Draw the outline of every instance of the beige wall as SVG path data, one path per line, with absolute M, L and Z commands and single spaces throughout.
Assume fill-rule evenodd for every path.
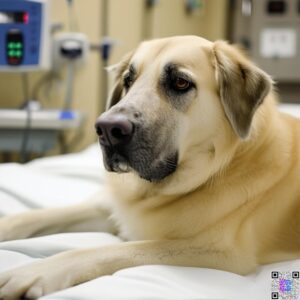
M 228 0 L 205 0 L 205 8 L 203 12 L 199 14 L 188 14 L 185 9 L 185 0 L 159 0 L 155 6 L 147 9 L 144 0 L 109 0 L 110 6 L 109 34 L 118 41 L 113 53 L 110 63 L 115 63 L 127 52 L 133 49 L 141 40 L 176 35 L 199 35 L 212 40 L 222 39 L 226 38 L 228 5 Z
M 116 40 L 116 44 L 113 50 L 111 58 L 110 63 L 115 63 L 126 53 L 130 51 L 139 44 L 139 43 L 143 38 L 144 6 L 144 0 L 108 0 L 109 4 L 109 23 L 108 21 L 109 34 L 112 38 Z
M 185 0 L 162 0 L 153 8 L 152 16 L 148 22 L 151 29 L 149 29 L 150 37 L 162 37 L 174 35 L 199 35 L 213 40 L 217 39 L 224 38 L 226 33 L 227 0 L 205 0 L 205 5 L 203 10 L 197 13 L 188 13 L 185 9 Z
M 117 40 L 109 63 L 115 63 L 126 53 L 137 46 L 141 40 L 152 38 L 183 34 L 192 34 L 201 35 L 210 39 L 225 38 L 226 30 L 226 5 L 229 0 L 207 0 L 204 14 L 197 15 L 187 14 L 184 8 L 184 0 L 159 0 L 157 5 L 150 9 L 145 9 L 145 0 L 108 0 L 108 32 L 110 37 Z M 94 141 L 96 137 L 93 129 L 93 125 L 101 106 L 100 101 L 104 101 L 101 88 L 102 78 L 102 64 L 97 53 L 92 52 L 88 64 L 78 72 L 75 79 L 74 100 L 74 109 L 78 109 L 86 114 L 87 120 L 83 129 L 84 134 L 79 143 L 70 150 L 77 151 L 85 147 Z M 88 35 L 91 42 L 99 42 L 101 38 L 102 28 L 101 18 L 102 14 L 102 0 L 75 0 L 75 5 L 79 21 L 80 30 Z M 23 100 L 20 74 L 0 73 L 0 108 L 15 108 L 20 106 Z M 50 99 L 45 98 L 44 93 L 40 93 L 39 97 L 46 107 L 62 107 L 64 92 L 64 81 L 53 89 Z M 52 0 L 52 21 L 67 24 L 67 9 L 64 0 Z M 40 71 L 29 76 L 31 89 L 41 75 Z M 72 139 L 72 133 L 67 138 Z

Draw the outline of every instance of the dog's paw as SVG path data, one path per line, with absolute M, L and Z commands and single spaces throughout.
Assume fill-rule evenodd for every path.
M 18 224 L 18 220 L 13 216 L 8 216 L 10 217 L 4 217 L 0 218 L 0 242 L 17 239 L 23 238 L 24 237 L 24 233 L 22 232 L 21 228 Z
M 0 300 L 6 300 L 29 299 L 37 299 L 43 295 L 43 291 L 42 280 L 44 279 L 33 276 L 28 276 L 28 274 L 20 272 L 17 270 L 13 272 L 7 272 L 0 275 Z
M 0 242 L 26 238 L 31 236 L 32 234 L 33 229 L 32 222 L 28 222 L 28 219 L 26 214 L 18 214 L 20 215 L 15 215 L 11 216 L 3 217 L 0 218 Z
M 56 263 L 48 262 L 49 258 L 41 261 L 31 264 L 0 274 L 0 300 L 37 299 L 45 295 L 71 286 L 69 270 L 62 265 L 60 266 Z
M 25 276 L 10 274 L 3 274 L 0 278 L 0 300 L 7 300 L 30 299 L 37 299 L 44 295 L 43 290 L 42 284 L 38 280 L 34 283 L 34 278 L 29 279 L 24 277 Z

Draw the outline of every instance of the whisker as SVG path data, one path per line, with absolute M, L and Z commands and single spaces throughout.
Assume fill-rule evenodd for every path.
M 169 159 L 165 159 L 164 161 L 166 165 L 167 168 L 173 170 L 171 169 L 175 169 L 177 166 L 178 165 Z

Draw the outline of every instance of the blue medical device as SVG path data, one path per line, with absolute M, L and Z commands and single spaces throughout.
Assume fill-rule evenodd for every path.
M 50 63 L 50 47 L 49 4 L 47 0 L 0 0 L 0 71 L 22 71 L 48 68 Z

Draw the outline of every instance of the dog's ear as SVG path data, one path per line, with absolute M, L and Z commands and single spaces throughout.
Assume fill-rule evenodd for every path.
M 216 71 L 216 75 L 221 101 L 226 115 L 233 129 L 238 136 L 243 139 L 247 138 L 251 125 L 253 116 L 256 110 L 270 91 L 272 86 L 272 80 L 268 75 L 248 60 L 241 50 L 222 41 L 216 41 L 213 47 L 213 54 L 214 66 Z
M 112 74 L 113 75 L 113 79 L 115 83 L 113 88 L 108 98 L 106 105 L 106 110 L 110 109 L 110 108 L 116 104 L 121 100 L 123 93 L 123 74 L 126 69 L 127 69 L 131 59 L 133 55 L 133 52 L 131 52 L 126 55 L 123 58 L 120 62 L 114 65 L 110 66 L 106 68 L 107 72 Z

